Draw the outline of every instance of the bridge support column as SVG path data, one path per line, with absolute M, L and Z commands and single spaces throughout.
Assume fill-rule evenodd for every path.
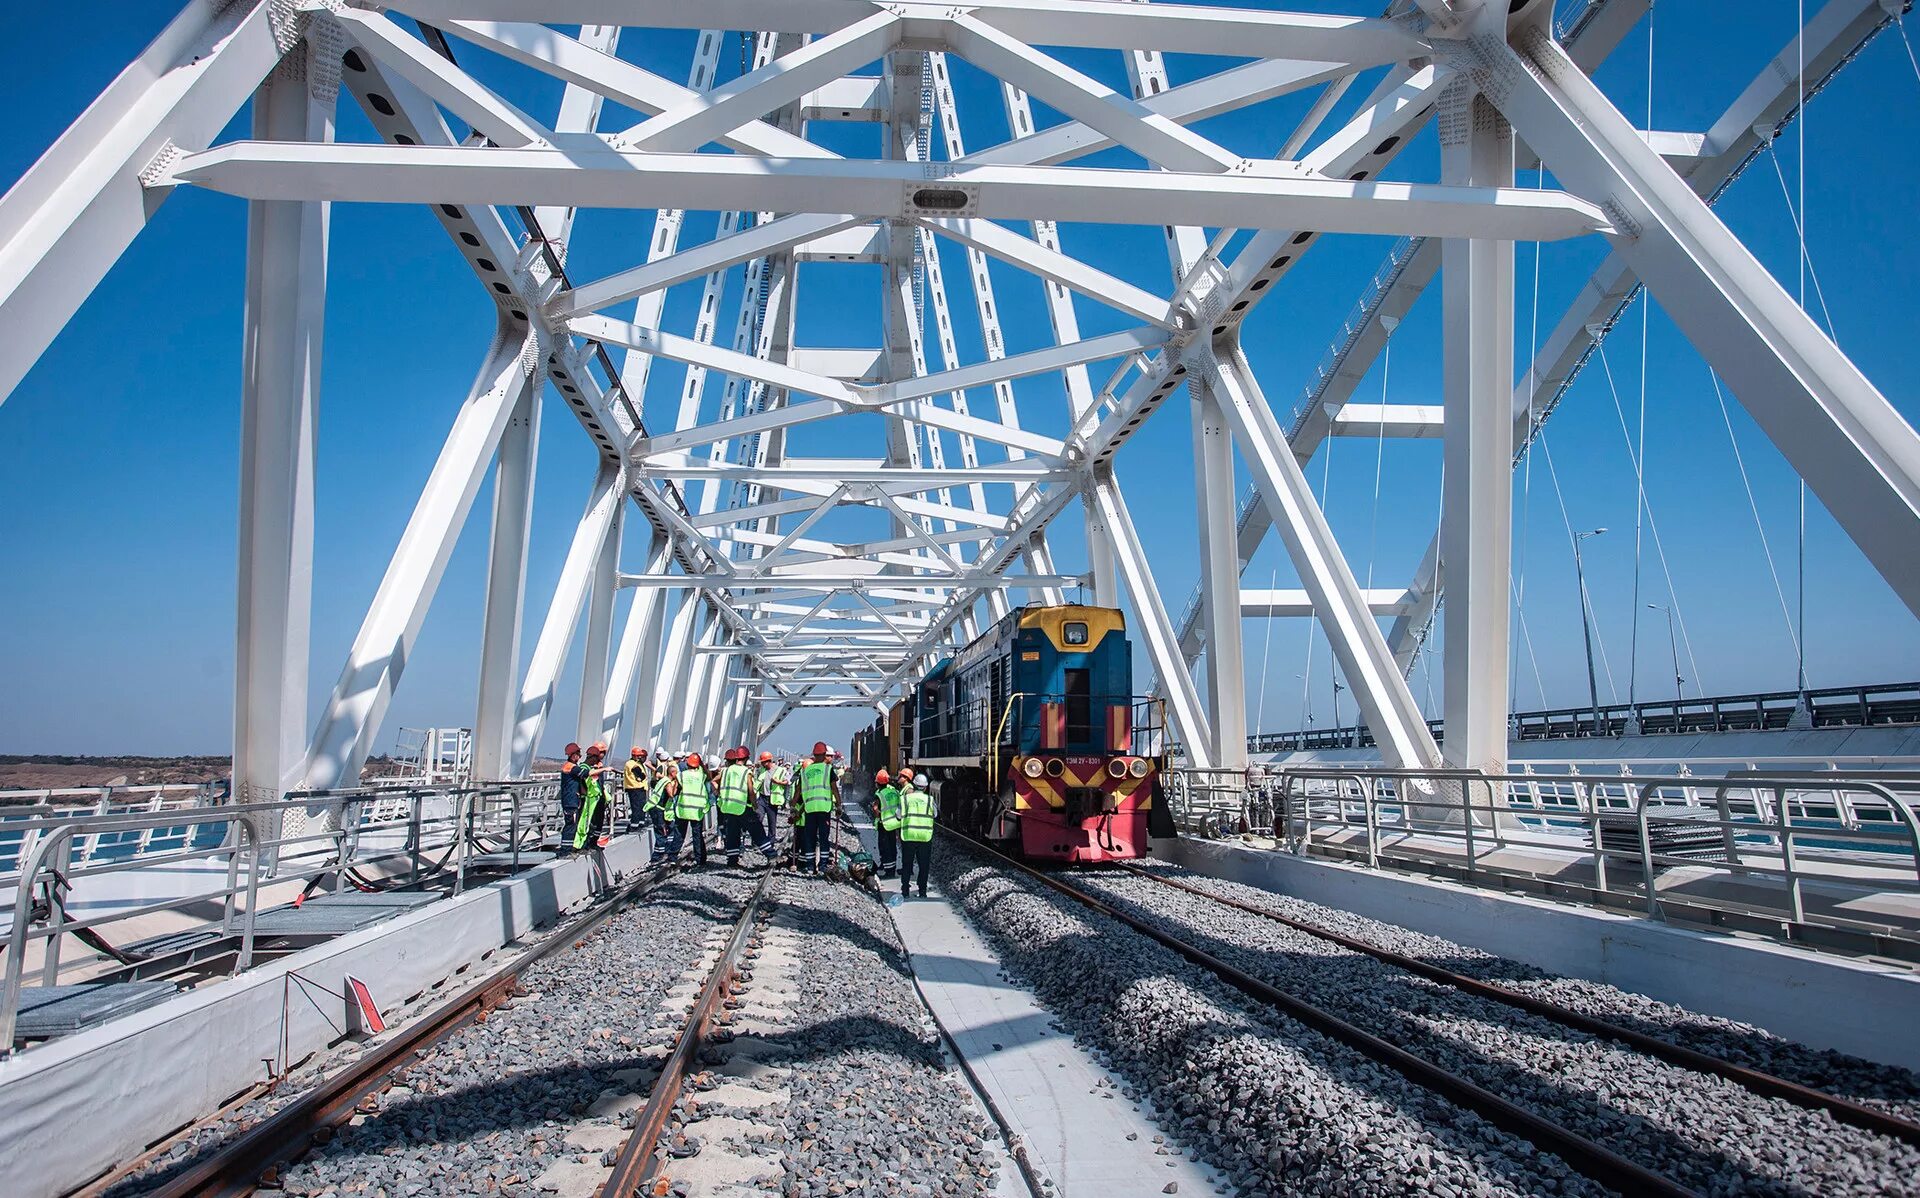
M 1439 764 L 1440 754 L 1408 687 L 1393 660 L 1374 617 L 1301 468 L 1238 347 L 1215 346 L 1216 354 L 1189 356 L 1207 375 L 1266 505 L 1332 647 L 1335 658 L 1389 767 L 1426 768 Z
M 1206 640 L 1206 681 L 1214 763 L 1218 769 L 1243 770 L 1247 761 L 1246 699 L 1233 449 L 1230 429 L 1211 386 L 1202 379 L 1190 384 L 1201 567 L 1201 608 Z
M 504 779 L 510 766 L 520 648 L 525 617 L 525 576 L 541 414 L 541 389 L 525 387 L 500 441 L 495 472 L 494 506 L 482 635 L 478 709 L 476 714 L 473 773 L 477 779 Z
M 1118 606 L 1119 600 L 1115 543 L 1107 518 L 1101 511 L 1093 495 L 1089 493 L 1084 499 L 1085 509 L 1085 534 L 1093 604 L 1103 606 Z
M 549 717 L 561 667 L 593 585 L 595 570 L 621 506 L 626 502 L 622 470 L 617 464 L 602 462 L 586 508 L 577 526 L 519 693 L 509 767 L 513 777 L 524 777 L 530 768 Z M 606 641 L 601 639 L 601 673 L 604 677 Z
M 1213 768 L 1213 736 L 1188 669 L 1179 653 L 1177 639 L 1118 485 L 1110 476 L 1096 476 L 1090 488 L 1090 500 L 1102 523 L 1112 532 L 1113 558 L 1119 576 L 1123 579 L 1140 626 L 1136 629 L 1160 678 L 1166 697 L 1171 735 L 1182 743 L 1191 764 L 1201 768 Z
M 656 746 L 672 752 L 680 748 L 679 731 L 673 724 L 675 706 L 684 692 L 699 605 L 697 594 L 690 590 L 682 594 L 668 629 L 666 640 L 661 653 L 653 704 L 650 713 L 650 736 Z
M 249 206 L 242 403 L 233 761 L 233 797 L 236 802 L 274 801 L 293 783 L 306 745 L 313 554 L 314 457 L 326 293 L 330 205 L 322 202 L 254 201 Z M 253 136 L 264 140 L 325 142 L 334 137 L 333 103 L 312 94 L 303 55 L 293 55 L 272 71 L 255 95 Z
M 633 593 L 602 706 L 600 737 L 612 745 L 621 739 L 630 743 L 624 747 L 650 748 L 651 724 L 650 719 L 658 678 L 665 593 L 662 587 L 637 587 Z M 651 540 L 645 569 L 647 574 L 665 574 L 670 560 L 670 541 L 656 533 Z
M 627 490 L 624 471 L 591 573 L 591 590 L 587 607 L 587 624 L 576 722 L 578 742 L 585 744 L 600 739 L 603 730 L 605 698 L 607 693 L 614 609 L 618 591 L 619 557 L 624 533 Z M 614 749 L 609 741 L 609 755 Z
M 1511 405 L 1514 350 L 1514 273 L 1512 241 L 1448 238 L 1442 248 L 1444 439 L 1444 488 L 1439 550 L 1448 592 L 1443 611 L 1446 738 L 1442 754 L 1446 766 L 1505 772 L 1508 743 L 1510 584 L 1513 428 Z M 1444 178 L 1451 185 L 1503 188 L 1512 184 L 1512 134 L 1503 117 L 1462 78 L 1442 97 L 1440 123 Z

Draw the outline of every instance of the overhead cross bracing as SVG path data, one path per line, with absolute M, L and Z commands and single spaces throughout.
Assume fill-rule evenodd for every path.
M 548 737 L 568 658 L 584 657 L 574 738 L 681 747 L 763 738 L 792 710 L 834 704 L 884 709 L 933 662 L 1018 603 L 1078 596 L 1121 607 L 1165 698 L 1171 735 L 1200 766 L 1243 763 L 1247 725 L 1240 620 L 1312 613 L 1389 763 L 1428 767 L 1444 760 L 1404 676 L 1445 583 L 1446 765 L 1498 768 L 1506 753 L 1510 467 L 1631 291 L 1649 287 L 1902 599 L 1920 611 L 1920 440 L 1711 210 L 1719 191 L 1806 94 L 1772 67 L 1701 135 L 1638 130 L 1587 78 L 1649 7 L 1644 0 L 1592 0 L 1559 32 L 1550 5 L 1399 0 L 1378 18 L 1115 0 L 996 0 L 958 5 L 858 0 L 405 0 L 384 4 L 196 1 L 0 202 L 0 390 L 11 390 L 167 197 L 192 187 L 249 201 L 235 778 L 250 796 L 332 786 L 357 778 L 484 482 L 493 487 L 475 730 L 479 775 L 521 776 Z M 497 309 L 494 335 L 328 700 L 312 721 L 306 708 L 315 436 L 333 204 L 424 204 Z M 1360 433 L 1441 441 L 1447 497 L 1427 564 L 1407 587 L 1361 585 L 1301 468 L 1323 438 Z M 1240 344 L 1241 329 L 1323 235 L 1406 238 L 1295 418 L 1283 420 Z M 1182 389 L 1192 418 L 1202 586 L 1188 613 L 1170 610 L 1114 460 Z M 565 400 L 599 457 L 557 586 L 530 630 L 526 578 L 542 394 Z M 1534 365 L 1514 380 L 1514 240 L 1606 239 L 1609 255 Z M 1427 404 L 1355 404 L 1351 389 L 1395 321 L 1437 277 L 1446 331 L 1442 394 Z M 1827 0 L 1792 50 L 1816 85 L 1891 16 L 1884 0 Z M 1089 226 L 1145 226 L 1169 266 L 1153 286 L 1084 250 Z M 1269 530 L 1278 532 L 1300 587 L 1241 592 L 1239 574 Z M 1009 328 L 1004 297 L 1037 292 L 1045 327 Z M 1068 520 L 1086 569 L 1060 569 L 1050 536 Z M 1401 155 L 1429 128 L 1442 146 L 1437 171 Z M 638 46 L 686 46 L 671 75 Z M 1538 161 L 1553 185 L 1518 187 L 1513 173 Z M 1254 480 L 1251 503 L 1235 502 L 1238 468 Z M 246 109 L 246 137 L 221 134 Z

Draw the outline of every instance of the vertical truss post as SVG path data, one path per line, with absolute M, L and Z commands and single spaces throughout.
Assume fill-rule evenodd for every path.
M 1143 626 L 1139 630 L 1167 697 L 1169 720 L 1192 765 L 1204 769 L 1217 765 L 1212 750 L 1214 739 L 1189 671 L 1179 653 L 1177 639 L 1118 485 L 1110 475 L 1095 476 L 1091 486 L 1091 506 L 1109 533 L 1116 570 L 1128 591 L 1137 618 Z
M 688 590 L 681 597 L 668 631 L 661 655 L 657 681 L 649 714 L 650 736 L 654 746 L 673 750 L 679 747 L 678 732 L 673 723 L 675 708 L 682 703 L 696 630 L 695 626 L 701 604 L 695 591 Z
M 1197 379 L 1191 386 L 1195 473 L 1201 568 L 1201 600 L 1207 650 L 1207 695 L 1215 766 L 1225 769 L 1244 769 L 1247 753 L 1247 722 L 1233 448 L 1230 428 L 1211 385 Z
M 1286 548 L 1332 646 L 1334 655 L 1389 766 L 1400 768 L 1431 768 L 1441 761 L 1438 748 L 1405 681 L 1393 661 L 1376 621 L 1298 462 L 1289 449 L 1274 415 L 1236 344 L 1225 357 L 1190 351 L 1187 361 L 1213 382 L 1213 389 Z
M 593 588 L 594 576 L 606 541 L 625 500 L 622 468 L 616 463 L 602 461 L 585 510 L 576 528 L 519 693 L 509 763 L 512 777 L 523 777 L 530 768 L 551 710 L 558 678 L 582 611 Z M 606 641 L 601 641 L 601 673 L 604 678 Z
M 647 748 L 651 729 L 649 719 L 657 682 L 664 613 L 665 588 L 638 587 L 634 589 L 602 705 L 600 737 L 612 747 L 622 738 L 635 747 Z M 665 575 L 671 560 L 671 541 L 657 532 L 651 538 L 644 572 L 650 575 Z
M 1020 551 L 1028 573 L 1038 575 L 1054 574 L 1055 569 L 1050 548 L 1043 529 L 1035 532 Z M 1039 588 L 1039 601 L 1046 604 L 1057 605 L 1063 601 L 1062 593 L 1058 587 Z M 1111 572 L 1111 561 L 1109 557 L 1108 562 L 1109 575 Z
M 499 779 L 508 777 L 525 606 L 525 581 L 541 417 L 541 389 L 529 386 L 521 394 L 500 441 L 495 472 L 493 517 L 484 608 L 473 771 L 478 779 Z
M 314 451 L 324 325 L 330 205 L 322 202 L 253 201 L 249 206 L 243 373 L 243 414 L 238 547 L 233 793 L 237 802 L 276 801 L 300 765 L 306 736 L 313 558 Z M 328 141 L 333 137 L 333 95 L 320 96 L 309 86 L 305 55 L 292 55 L 271 73 L 255 95 L 253 129 L 255 138 L 288 141 Z
M 1093 494 L 1089 492 L 1083 496 L 1088 560 L 1093 604 L 1103 606 L 1117 606 L 1119 595 L 1116 574 L 1115 546 L 1109 524 Z
M 353 644 L 339 680 L 317 726 L 301 775 L 303 788 L 318 790 L 357 783 L 360 769 L 402 673 L 418 632 L 495 452 L 505 426 L 525 390 L 533 386 L 541 349 L 535 334 L 514 330 L 503 310 L 491 350 L 435 464 Z
M 713 646 L 718 629 L 718 620 L 706 621 L 704 607 L 698 596 L 690 593 L 685 603 L 694 610 L 694 622 L 700 626 L 697 637 L 688 643 L 681 667 L 674 676 L 665 726 L 665 736 L 668 747 L 681 751 L 697 746 L 692 744 L 694 734 L 693 711 L 705 686 L 706 672 L 716 655 L 693 651 Z
M 1514 257 L 1512 241 L 1448 238 L 1442 248 L 1444 447 L 1444 488 L 1440 541 L 1450 601 L 1444 607 L 1445 765 L 1503 773 L 1507 755 L 1513 426 L 1511 406 L 1514 348 Z M 1449 85 L 1441 100 L 1439 126 L 1445 182 L 1462 186 L 1507 187 L 1513 179 L 1511 130 L 1495 108 L 1464 77 Z
M 619 558 L 628 506 L 625 497 L 627 487 L 623 470 L 610 515 L 592 570 L 591 589 L 587 607 L 587 623 L 576 724 L 580 742 L 585 743 L 600 739 L 608 684 L 614 609 L 618 591 Z

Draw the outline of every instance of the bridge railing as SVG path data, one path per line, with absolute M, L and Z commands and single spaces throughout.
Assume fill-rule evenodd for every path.
M 1649 735 L 1782 730 L 1795 728 L 1870 727 L 1920 724 L 1920 681 L 1817 689 L 1802 691 L 1782 691 L 1723 696 L 1647 700 L 1629 704 L 1605 704 L 1596 713 L 1591 706 L 1513 713 L 1510 736 L 1519 742 L 1602 736 Z M 1374 747 L 1374 738 L 1364 726 L 1351 725 L 1252 735 L 1247 739 L 1251 753 L 1279 753 Z M 1444 722 L 1435 718 L 1427 723 L 1436 740 L 1444 741 Z
M 255 956 L 253 921 L 258 911 L 321 891 L 434 888 L 458 895 L 464 887 L 470 860 L 478 853 L 506 853 L 517 866 L 521 852 L 548 839 L 561 825 L 555 780 L 538 780 L 435 787 L 373 787 L 293 794 L 276 803 L 232 804 L 170 789 L 124 802 L 64 802 L 69 796 L 36 793 L 19 803 L 0 802 L 0 912 L 7 912 L 4 982 L 0 982 L 0 1053 L 11 1048 L 23 988 L 30 977 L 44 987 L 67 981 L 143 980 L 190 970 L 240 972 Z
M 1646 915 L 1780 932 L 1792 938 L 1867 941 L 1885 951 L 1920 959 L 1920 919 L 1902 914 L 1920 894 L 1920 774 L 1755 770 L 1708 776 L 1678 774 L 1600 775 L 1393 770 L 1362 765 L 1220 771 L 1169 770 L 1165 787 L 1178 824 L 1187 835 L 1270 837 L 1275 850 L 1448 875 L 1468 883 L 1547 892 Z

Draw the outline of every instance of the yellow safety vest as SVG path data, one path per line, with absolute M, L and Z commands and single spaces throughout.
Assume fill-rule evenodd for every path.
M 804 811 L 810 814 L 829 811 L 832 805 L 831 776 L 832 768 L 829 762 L 812 761 L 802 767 L 800 781 L 800 796 Z
M 645 788 L 645 766 L 636 760 L 630 760 L 624 770 L 624 788 L 630 790 L 641 790 Z
M 683 768 L 680 773 L 680 790 L 675 811 L 676 818 L 683 821 L 698 821 L 704 819 L 708 807 L 709 797 L 706 776 L 702 768 Z
M 900 792 L 897 787 L 890 784 L 878 789 L 876 793 L 879 821 L 882 830 L 893 832 L 900 830 L 902 822 L 900 806 Z
M 737 763 L 726 766 L 721 773 L 719 796 L 719 810 L 724 815 L 739 815 L 745 813 L 751 797 L 751 773 L 747 766 Z
M 916 788 L 911 788 L 899 794 L 903 824 L 900 834 L 902 841 L 913 843 L 926 842 L 932 840 L 934 825 L 934 811 L 933 800 L 929 794 Z
M 763 772 L 763 780 L 765 784 L 765 791 L 769 805 L 776 808 L 784 807 L 787 801 L 790 782 L 790 776 L 784 766 L 770 765 Z

